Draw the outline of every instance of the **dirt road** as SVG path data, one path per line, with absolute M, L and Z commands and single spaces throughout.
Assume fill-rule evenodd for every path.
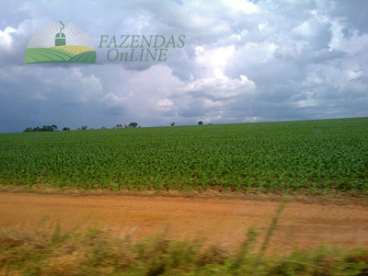
M 119 235 L 129 234 L 134 238 L 138 238 L 164 231 L 168 237 L 178 239 L 204 239 L 209 243 L 214 243 L 231 248 L 236 246 L 244 239 L 245 233 L 250 227 L 255 227 L 259 231 L 261 239 L 272 219 L 279 204 L 278 201 L 237 199 L 167 197 L 159 196 L 88 195 L 75 196 L 71 195 L 53 195 L 1 192 L 0 197 L 0 228 L 8 227 L 22 229 L 34 229 L 41 226 L 46 221 L 52 223 L 58 223 L 65 229 L 70 229 L 76 227 L 96 227 L 108 229 Z M 368 246 L 368 206 L 359 205 L 351 203 L 343 205 L 295 202 L 288 202 L 280 218 L 278 226 L 272 239 L 269 250 L 275 252 L 284 253 L 296 248 L 309 248 L 324 244 L 346 247 Z

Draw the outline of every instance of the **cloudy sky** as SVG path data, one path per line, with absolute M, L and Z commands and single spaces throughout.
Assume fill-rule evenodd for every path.
M 67 126 L 75 128 L 85 124 L 91 127 L 112 126 L 118 123 L 136 121 L 145 126 L 167 125 L 174 120 L 178 124 L 192 124 L 200 120 L 210 123 L 216 123 L 368 116 L 368 1 L 364 0 L 154 0 L 97 1 L 89 0 L 66 1 L 62 0 L 0 1 L 0 132 L 21 131 L 24 127 L 55 123 L 60 127 Z M 186 34 L 186 44 L 184 48 L 169 52 L 168 62 L 148 65 L 138 64 L 54 65 L 23 65 L 23 57 L 26 46 L 37 31 L 58 20 L 71 23 L 94 38 L 97 44 L 100 34 Z

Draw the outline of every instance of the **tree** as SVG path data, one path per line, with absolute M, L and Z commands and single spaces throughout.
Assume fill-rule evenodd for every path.
M 173 122 L 169 125 L 172 127 L 176 126 L 175 125 L 175 122 Z
M 130 122 L 128 126 L 128 127 L 132 128 L 136 128 L 138 125 L 138 123 L 136 122 Z
M 57 127 L 54 125 L 43 125 L 42 128 L 41 127 L 39 131 L 47 132 L 51 132 L 55 131 Z
M 70 131 L 70 128 L 69 127 L 65 127 L 61 130 L 66 131 Z
M 41 127 L 37 126 L 33 128 L 30 127 L 25 129 L 24 132 L 50 132 L 57 131 L 58 127 L 55 125 L 44 125 Z
M 203 125 L 204 124 L 203 121 L 198 121 L 198 125 Z
M 87 130 L 88 128 L 88 126 L 84 126 L 86 125 L 82 126 L 81 125 L 81 130 Z
M 119 128 L 123 128 L 123 125 L 122 124 L 118 124 L 114 127 Z
M 29 127 L 30 128 L 27 128 L 23 131 L 26 132 L 33 132 L 33 128 Z

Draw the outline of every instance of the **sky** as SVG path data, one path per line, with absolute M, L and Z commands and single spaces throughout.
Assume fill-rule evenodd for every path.
M 74 1 L 54 0 L 10 1 L 0 0 L 0 132 L 22 131 L 26 127 L 49 124 L 74 128 L 86 125 L 92 128 L 111 127 L 119 123 L 139 122 L 141 126 L 166 126 L 173 122 L 179 124 L 194 124 L 201 119 L 206 123 L 223 123 L 355 117 L 368 116 L 368 4 L 366 0 L 175 0 L 142 0 L 108 1 L 78 0 Z M 49 24 L 60 20 L 73 24 L 97 41 L 101 34 L 186 34 L 185 48 L 170 51 L 167 62 L 146 64 L 130 63 L 83 65 L 24 65 L 23 60 L 25 50 L 33 35 Z

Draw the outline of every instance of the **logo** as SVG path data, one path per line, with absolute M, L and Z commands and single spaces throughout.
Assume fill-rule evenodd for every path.
M 24 62 L 27 64 L 44 63 L 82 63 L 87 64 L 96 63 L 96 52 L 93 47 L 87 46 L 92 44 L 91 41 L 87 35 L 79 31 L 77 28 L 70 24 L 66 26 L 61 20 L 58 23 L 52 24 L 33 36 L 25 52 Z

